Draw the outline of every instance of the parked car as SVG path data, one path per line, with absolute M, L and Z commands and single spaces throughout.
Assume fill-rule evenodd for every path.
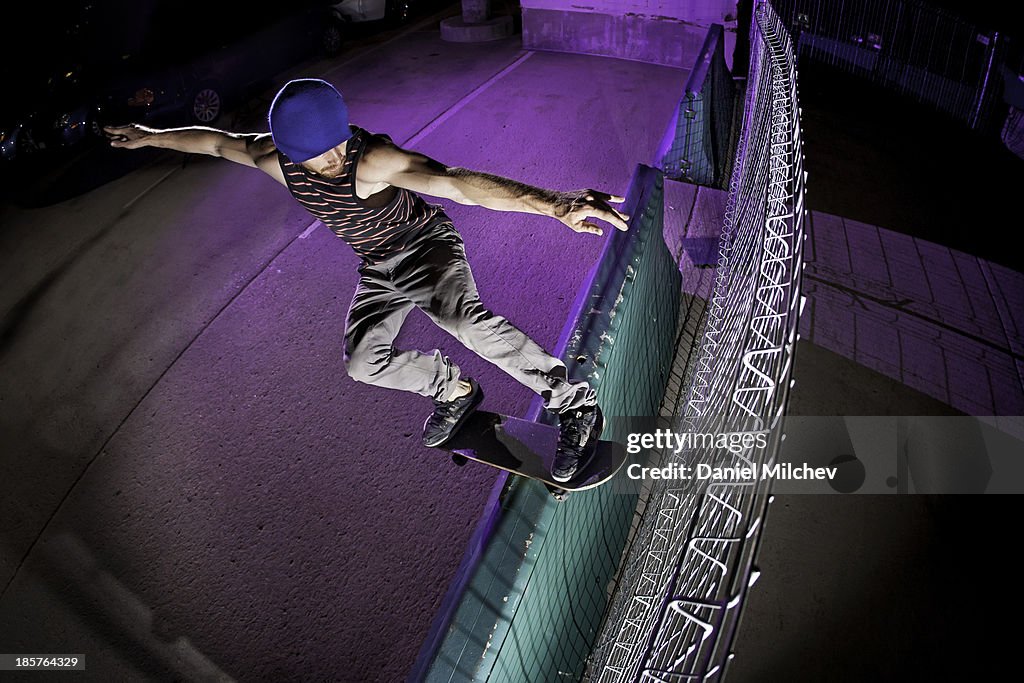
M 0 158 L 9 162 L 32 153 L 72 147 L 99 138 L 101 126 L 132 121 L 161 125 L 189 123 L 212 124 L 229 108 L 271 82 L 278 73 L 315 54 L 335 55 L 342 47 L 341 23 L 326 0 L 301 0 L 285 5 L 261 5 L 257 11 L 244 1 L 158 0 L 149 16 L 148 28 L 124 41 L 136 49 L 112 59 L 89 63 L 90 53 L 61 55 L 70 67 L 55 60 L 52 75 L 18 78 L 31 81 L 31 93 L 22 86 L 13 89 L 21 95 L 17 102 L 5 103 L 0 128 Z M 116 37 L 119 27 L 92 22 L 86 29 L 105 32 L 105 36 Z M 14 68 L 8 63 L 5 76 Z
M 35 153 L 75 143 L 94 122 L 91 108 L 87 103 L 91 97 L 90 84 L 84 77 L 89 71 L 82 66 L 83 58 L 93 46 L 83 39 L 95 16 L 94 4 L 63 3 L 47 6 L 37 3 L 8 3 L 4 17 L 10 40 L 0 41 L 0 84 L 6 93 L 0 104 L 0 160 L 9 161 L 30 157 Z M 26 46 L 37 46 L 27 53 Z
M 53 69 L 48 78 L 41 74 L 32 84 L 22 83 L 10 89 L 19 96 L 11 99 L 0 128 L 0 157 L 8 162 L 45 150 L 52 150 L 75 145 L 92 133 L 98 133 L 97 109 L 90 101 L 92 95 L 81 77 L 82 71 L 78 65 L 62 65 Z
M 13 161 L 18 158 L 27 156 L 35 152 L 37 148 L 30 129 L 30 125 L 24 121 L 0 125 L 0 158 L 4 161 Z
M 303 3 L 277 6 L 263 5 L 258 12 L 249 11 L 246 3 L 229 3 L 213 16 L 207 11 L 202 22 L 195 22 L 191 13 L 181 11 L 180 3 L 165 2 L 166 12 L 153 17 L 153 29 L 145 41 L 143 54 L 118 78 L 110 81 L 103 106 L 105 120 L 127 119 L 162 122 L 180 115 L 195 123 L 212 124 L 231 103 L 240 101 L 270 82 L 277 73 L 316 53 L 334 55 L 342 48 L 341 25 L 325 3 Z

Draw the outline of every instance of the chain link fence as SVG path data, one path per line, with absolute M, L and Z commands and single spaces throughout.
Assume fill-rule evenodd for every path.
M 776 458 L 790 386 L 799 312 L 804 230 L 804 177 L 793 42 L 771 5 L 759 3 L 751 27 L 751 57 L 743 125 L 732 176 L 713 294 L 707 307 L 700 348 L 688 374 L 684 401 L 673 425 L 677 433 L 754 432 L 767 434 L 764 447 L 756 445 L 735 452 L 722 448 L 687 449 L 678 454 L 659 453 L 655 464 L 733 466 L 774 464 Z M 752 568 L 769 495 L 768 481 L 654 480 L 637 532 L 631 541 L 607 618 L 589 663 L 587 680 L 611 683 L 630 681 L 717 681 L 724 677 L 746 592 L 757 576 Z
M 992 128 L 1001 123 L 1002 108 L 998 106 L 1002 90 L 999 68 L 1006 54 L 1007 38 L 996 31 L 986 31 L 948 12 L 915 0 L 847 0 L 837 3 L 826 0 L 774 0 L 773 5 L 794 38 L 798 57 L 814 60 L 865 78 L 937 108 L 964 122 L 972 128 Z

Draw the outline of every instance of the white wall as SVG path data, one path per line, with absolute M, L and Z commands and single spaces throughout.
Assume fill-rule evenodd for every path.
M 726 62 L 731 67 L 733 47 L 736 41 L 736 24 L 737 0 L 521 0 L 523 16 L 523 43 L 525 48 L 610 56 L 691 69 L 711 24 L 717 23 L 725 26 L 724 46 Z
M 521 0 L 521 6 L 525 9 L 537 9 L 571 11 L 624 15 L 630 13 L 655 17 L 675 19 L 706 26 L 712 23 L 725 23 L 727 14 L 733 20 L 736 15 L 736 0 Z

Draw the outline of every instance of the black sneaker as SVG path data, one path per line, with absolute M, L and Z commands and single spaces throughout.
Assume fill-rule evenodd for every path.
M 481 387 L 475 380 L 468 378 L 463 378 L 472 385 L 470 393 L 450 401 L 434 401 L 435 407 L 433 413 L 429 416 L 424 425 L 423 442 L 425 446 L 432 447 L 440 446 L 452 437 L 483 399 L 483 393 Z
M 558 482 L 568 482 L 588 465 L 592 459 L 596 450 L 596 445 L 604 426 L 603 416 L 599 407 L 595 405 L 566 411 L 559 415 L 560 423 L 559 441 L 552 470 L 552 478 Z

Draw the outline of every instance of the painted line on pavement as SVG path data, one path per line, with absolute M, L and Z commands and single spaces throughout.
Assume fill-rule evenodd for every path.
M 431 24 L 436 23 L 450 15 L 455 16 L 446 8 L 424 19 L 382 42 L 372 45 L 363 51 L 350 56 L 323 73 L 321 78 L 325 78 L 340 69 L 357 60 L 382 48 L 391 44 L 401 38 L 407 37 L 409 34 L 420 31 Z
M 122 211 L 126 211 L 132 207 L 136 203 L 163 182 L 171 175 L 180 169 L 180 165 L 174 167 L 128 202 L 122 206 Z
M 315 220 L 299 235 L 298 239 L 305 239 L 317 228 L 322 224 L 320 220 Z
M 414 135 L 402 143 L 402 147 L 415 145 L 439 127 L 494 84 L 517 68 L 535 53 L 529 50 L 514 61 L 443 112 Z

